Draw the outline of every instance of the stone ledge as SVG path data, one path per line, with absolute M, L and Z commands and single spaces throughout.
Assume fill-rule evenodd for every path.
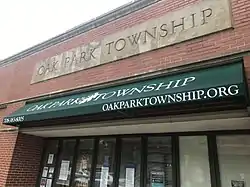
M 19 128 L 18 130 L 18 127 L 7 127 L 3 125 L 0 125 L 1 126 L 3 127 L 0 127 L 0 133 L 2 133 L 7 132 L 5 133 L 10 132 L 18 132 Z
M 0 111 L 2 109 L 6 109 L 7 108 L 7 104 L 0 104 Z
M 96 28 L 106 24 L 110 22 L 123 17 L 127 15 L 137 11 L 153 4 L 162 0 L 136 0 L 132 2 L 119 7 L 113 10 L 95 18 L 87 22 L 73 28 L 69 30 L 64 33 L 54 37 L 42 43 L 36 45 L 23 51 L 5 59 L 1 61 L 0 62 L 0 67 L 13 63 L 16 61 L 26 57 L 34 54 L 52 46 L 63 42 L 79 35 Z

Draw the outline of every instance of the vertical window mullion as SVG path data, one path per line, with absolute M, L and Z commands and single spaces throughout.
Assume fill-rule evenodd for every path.
M 216 179 L 217 187 L 221 187 L 220 171 L 219 165 L 218 152 L 216 137 L 215 135 L 214 138 L 214 159 L 215 157 L 214 163 L 215 167 Z
M 141 139 L 142 143 L 141 141 L 142 148 L 141 153 L 141 164 L 140 183 L 140 187 L 145 187 L 147 184 L 147 158 L 148 152 L 147 150 L 148 140 L 146 136 L 143 136 Z
M 216 136 L 214 135 L 209 135 L 208 137 L 207 135 L 208 143 L 209 160 L 210 168 L 211 186 L 214 187 L 221 187 L 220 176 L 219 165 L 218 156 L 216 140 Z
M 80 140 L 78 139 L 77 138 L 74 150 L 74 154 L 73 158 L 72 167 L 70 179 L 70 185 L 68 186 L 72 186 L 73 182 L 75 178 L 76 164 L 78 155 L 77 152 L 78 154 Z
M 180 155 L 179 148 L 179 138 L 176 134 L 175 136 L 172 136 L 172 169 L 173 179 L 172 183 L 173 182 L 172 186 L 174 187 L 178 187 L 182 186 L 180 184 L 180 157 L 179 153 Z
M 95 185 L 95 178 L 96 168 L 98 155 L 99 143 L 99 138 L 96 138 L 94 144 L 93 155 L 91 170 L 90 179 L 90 187 L 94 187 Z
M 52 186 L 55 186 L 56 182 L 55 184 L 56 178 L 56 176 L 60 166 L 60 160 L 59 162 L 60 155 L 63 149 L 63 140 L 59 140 L 57 153 L 56 158 L 56 162 L 54 170 L 52 182 Z
M 43 161 L 46 157 L 46 153 L 47 145 L 48 140 L 45 140 L 44 143 L 42 151 L 42 154 L 40 162 L 39 171 L 37 176 L 36 185 L 38 187 L 40 187 L 40 183 L 42 175 L 43 165 Z
M 119 185 L 120 170 L 121 156 L 121 149 L 122 151 L 121 145 L 122 147 L 121 139 L 119 138 L 116 139 L 115 156 L 115 160 L 114 164 L 115 162 L 114 175 L 114 181 L 113 185 L 114 187 L 118 187 Z

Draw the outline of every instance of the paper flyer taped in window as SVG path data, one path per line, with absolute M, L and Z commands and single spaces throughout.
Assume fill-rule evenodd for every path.
M 126 168 L 126 174 L 125 187 L 134 187 L 134 180 L 135 172 L 135 168 Z
M 109 167 L 102 167 L 101 172 L 100 187 L 107 187 L 108 181 Z
M 64 160 L 62 160 L 60 170 L 59 176 L 59 180 L 67 180 L 68 176 L 69 170 L 70 161 Z
M 53 163 L 54 155 L 55 154 L 49 154 L 48 158 L 48 162 L 46 163 L 51 164 Z
M 42 177 L 45 177 L 46 179 L 48 172 L 48 167 L 45 167 L 43 168 Z
M 40 187 L 46 187 L 46 178 L 42 178 L 40 183 Z
M 151 187 L 163 187 L 165 186 L 164 181 L 164 172 L 155 171 L 151 171 Z
M 53 174 L 54 172 L 54 167 L 50 167 L 49 169 L 49 173 Z
M 48 177 L 49 178 L 53 179 L 51 178 L 53 178 L 53 174 L 49 174 Z
M 47 179 L 46 187 L 51 187 L 52 185 L 52 179 Z

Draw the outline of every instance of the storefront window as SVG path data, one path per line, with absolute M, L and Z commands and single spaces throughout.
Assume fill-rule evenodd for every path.
M 109 139 L 101 139 L 99 142 L 99 146 L 97 164 L 96 168 L 95 181 L 95 187 L 110 187 L 113 185 L 114 171 L 115 165 L 114 161 L 115 157 L 115 150 L 116 140 L 115 138 Z
M 147 170 L 147 186 L 150 187 L 171 187 L 172 185 L 172 148 L 171 137 L 149 137 L 148 140 L 148 148 L 147 165 L 148 169 Z
M 120 187 L 140 187 L 142 182 L 141 179 L 141 168 L 143 163 L 146 162 L 145 167 L 145 172 L 146 176 L 145 181 L 148 187 L 173 187 L 172 144 L 172 140 L 170 136 L 149 136 L 147 139 L 147 150 L 142 148 L 142 138 L 138 137 L 120 138 L 121 152 L 116 152 L 116 141 L 117 137 L 100 139 L 97 149 L 94 150 L 95 138 L 80 139 L 79 144 L 76 145 L 77 139 L 71 139 L 61 140 L 59 149 L 59 140 L 48 140 L 44 153 L 41 165 L 41 173 L 38 180 L 38 186 L 43 187 L 90 187 L 92 183 L 96 187 L 113 187 L 116 183 Z M 218 157 L 220 173 L 221 187 L 246 187 L 250 182 L 250 135 L 223 135 L 216 137 L 217 143 Z M 179 136 L 179 143 L 180 182 L 181 187 L 211 187 L 210 167 L 207 136 Z M 115 168 L 121 170 L 114 176 Z M 114 177 L 119 177 L 115 184 Z M 141 158 L 147 159 L 142 162 Z M 115 158 L 119 158 L 117 163 Z M 210 160 L 217 160 L 215 158 Z
M 66 140 L 62 142 L 64 143 L 63 144 L 61 152 L 59 156 L 59 167 L 57 171 L 56 183 L 55 183 L 54 187 L 64 187 L 69 186 L 70 182 L 71 173 L 74 155 L 75 149 L 76 140 Z
M 41 173 L 40 180 L 40 186 L 51 186 L 54 174 L 55 167 L 56 161 L 56 157 L 58 149 L 58 141 L 56 140 L 49 140 L 51 141 L 47 141 L 46 144 L 47 145 L 44 154 L 44 159 L 42 163 Z
M 141 156 L 141 138 L 123 138 L 122 141 L 121 161 L 120 169 L 119 186 L 120 187 L 139 187 L 140 185 L 140 176 Z
M 233 136 L 218 136 L 217 139 L 218 155 L 220 171 L 221 181 L 221 186 L 224 187 L 245 187 L 250 185 L 250 136 L 248 135 L 237 135 Z
M 180 154 L 180 165 L 181 183 L 181 187 L 211 187 L 210 176 L 209 158 L 208 153 L 208 148 L 207 137 L 205 136 L 182 136 L 179 138 Z
M 86 187 L 90 186 L 90 176 L 91 172 L 92 160 L 94 144 L 94 140 L 90 139 L 85 139 L 87 140 L 80 140 L 79 148 L 77 156 L 76 169 L 74 182 L 73 186 L 76 187 Z

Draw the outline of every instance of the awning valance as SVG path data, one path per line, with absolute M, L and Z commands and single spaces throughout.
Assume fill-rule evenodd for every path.
M 188 102 L 221 99 L 233 97 L 244 96 L 246 91 L 244 83 L 243 66 L 241 63 L 233 63 L 235 64 L 225 65 L 217 67 L 208 68 L 181 74 L 156 78 L 119 86 L 113 87 L 67 96 L 60 97 L 27 104 L 15 112 L 3 119 L 3 123 L 8 124 L 12 124 L 43 120 L 52 119 L 98 113 L 112 111 L 117 111 L 126 109 L 157 106 Z

